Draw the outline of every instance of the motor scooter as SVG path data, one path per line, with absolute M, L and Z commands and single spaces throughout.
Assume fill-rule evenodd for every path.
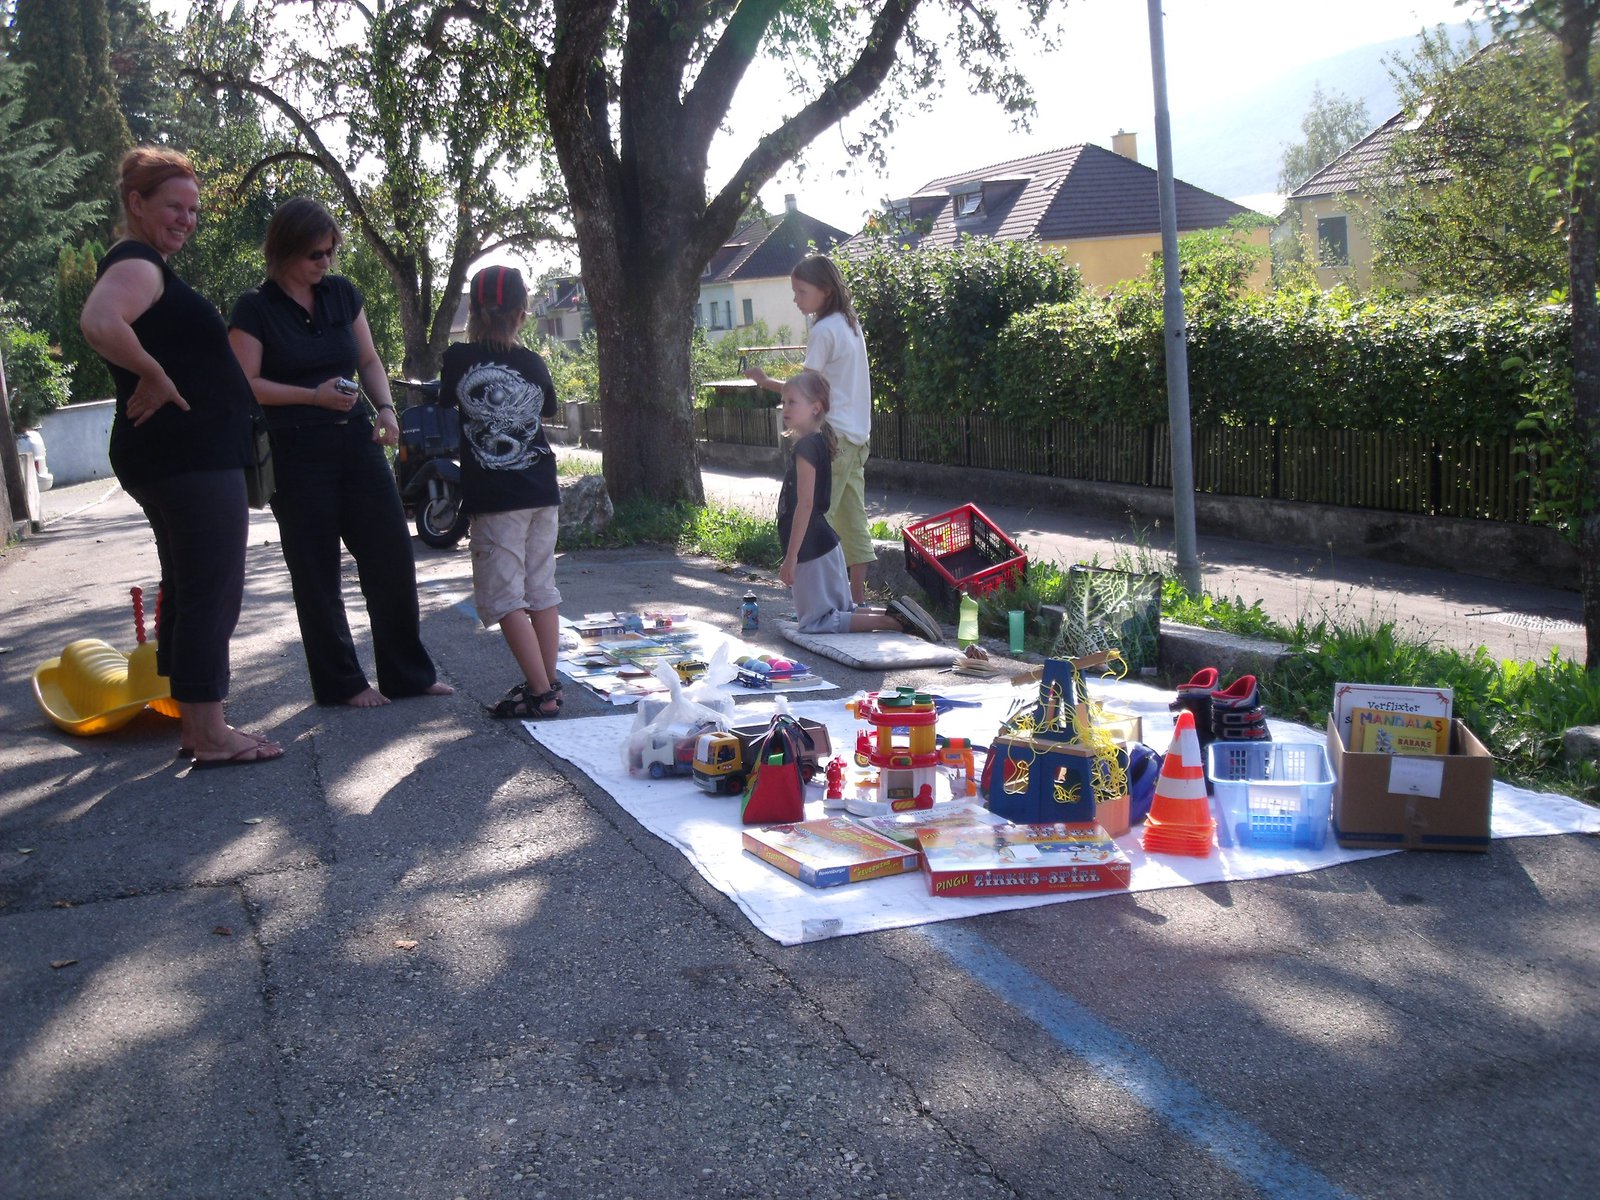
M 393 390 L 403 391 L 409 399 L 399 418 L 399 441 L 393 469 L 406 514 L 414 517 L 417 536 L 425 545 L 445 550 L 454 547 L 468 534 L 469 516 L 462 511 L 460 477 L 460 417 L 456 408 L 439 404 L 440 380 L 427 381 L 392 381 Z

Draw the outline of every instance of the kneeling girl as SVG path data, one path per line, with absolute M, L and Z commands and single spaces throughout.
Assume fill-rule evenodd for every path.
M 819 371 L 807 369 L 786 380 L 782 392 L 783 435 L 794 440 L 794 451 L 782 484 L 777 515 L 778 533 L 785 552 L 779 580 L 792 589 L 799 633 L 826 634 L 874 631 L 904 631 L 938 644 L 943 636 L 936 622 L 908 596 L 892 601 L 882 610 L 853 604 L 847 569 L 838 537 L 825 518 L 832 492 L 832 462 L 839 444 L 828 419 L 831 387 Z

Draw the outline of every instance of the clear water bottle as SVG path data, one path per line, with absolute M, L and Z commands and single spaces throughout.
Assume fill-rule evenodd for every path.
M 960 601 L 957 640 L 960 647 L 965 648 L 977 642 L 979 638 L 978 625 L 978 603 L 970 594 L 962 594 Z

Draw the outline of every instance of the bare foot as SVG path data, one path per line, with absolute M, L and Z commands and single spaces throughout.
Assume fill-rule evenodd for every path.
M 425 689 L 423 694 L 435 696 L 448 696 L 454 694 L 454 689 L 450 685 L 440 682 L 436 682 Z
M 265 736 L 241 730 L 231 726 L 226 726 L 229 735 L 247 738 L 262 746 L 277 747 L 278 743 Z M 195 757 L 195 748 L 181 743 L 176 757 L 184 759 L 190 759 Z
M 391 701 L 369 685 L 362 691 L 344 701 L 347 706 L 359 708 L 373 708 L 388 705 Z
M 207 744 L 198 740 L 192 757 L 197 763 L 220 762 L 242 762 L 262 761 L 279 757 L 284 753 L 282 747 L 277 743 L 265 738 L 229 727 L 222 741 Z

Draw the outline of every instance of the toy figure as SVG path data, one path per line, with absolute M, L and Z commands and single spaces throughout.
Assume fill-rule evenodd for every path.
M 829 761 L 826 771 L 825 807 L 840 807 L 843 803 L 844 762 L 841 757 L 836 756 Z

